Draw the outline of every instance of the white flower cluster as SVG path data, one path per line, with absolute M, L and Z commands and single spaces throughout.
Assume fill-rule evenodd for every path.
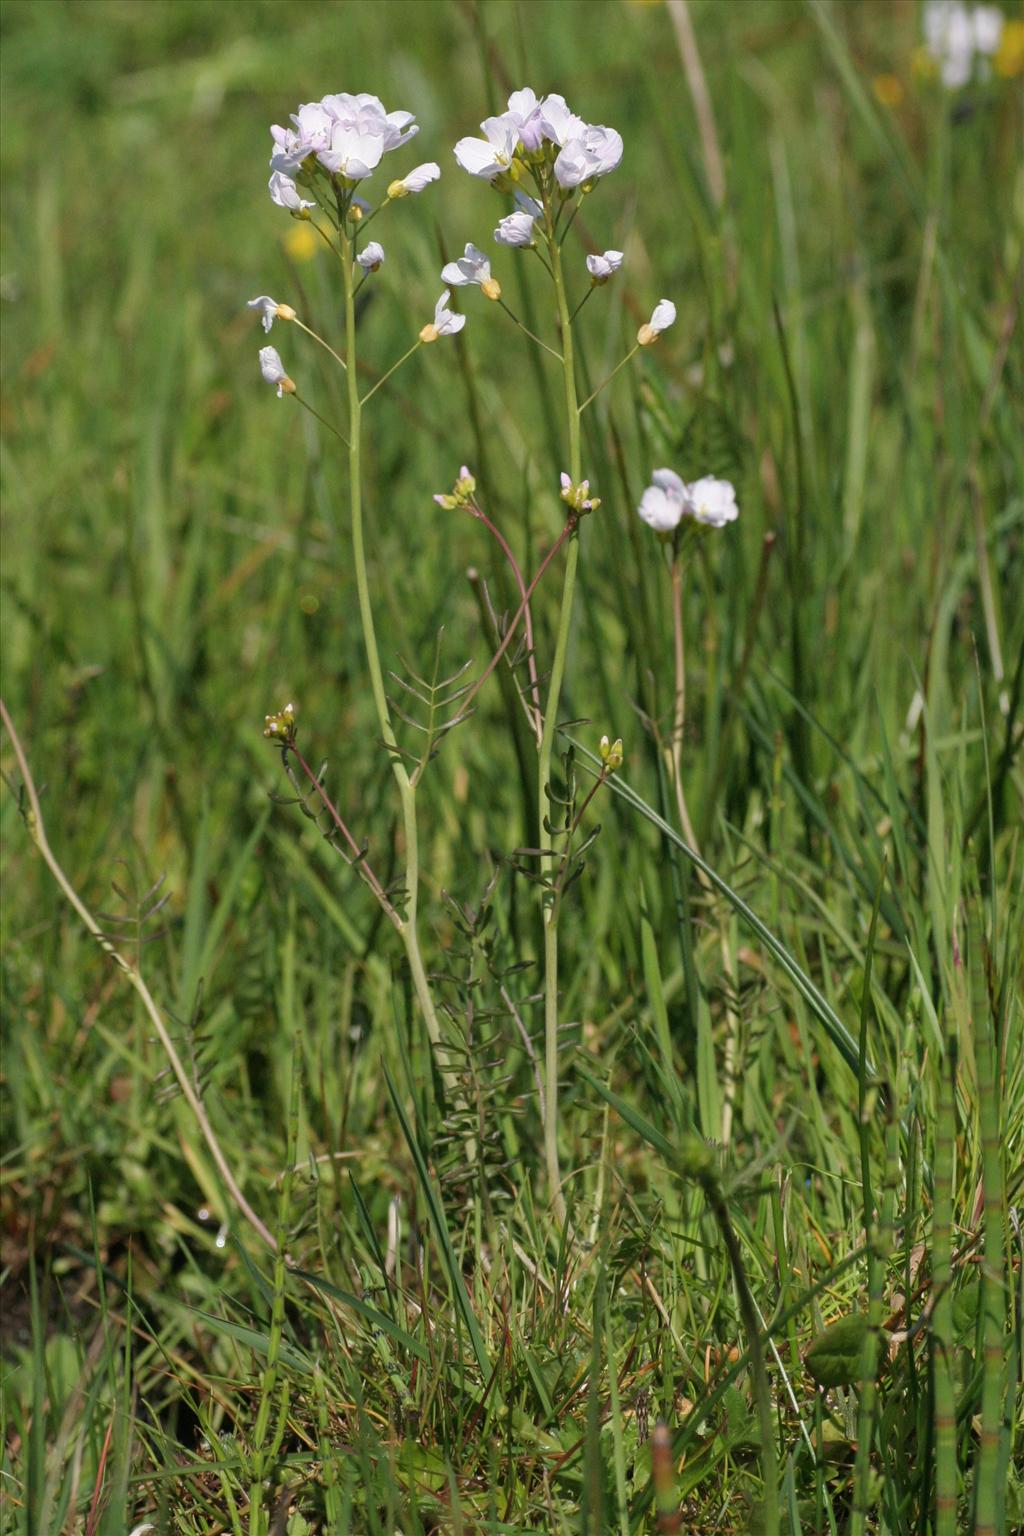
M 699 524 L 714 528 L 721 528 L 739 517 L 735 490 L 730 482 L 709 476 L 687 484 L 671 469 L 664 468 L 653 471 L 651 485 L 644 491 L 638 510 L 640 517 L 658 533 L 669 533 L 675 530 L 684 518 L 690 518 Z
M 938 65 L 942 82 L 948 89 L 960 89 L 971 79 L 977 57 L 986 60 L 999 50 L 1005 21 L 1003 13 L 996 5 L 979 5 L 970 8 L 959 0 L 928 0 L 923 12 L 924 46 Z
M 529 87 L 511 93 L 505 114 L 488 118 L 480 125 L 484 138 L 463 137 L 453 150 L 460 166 L 471 174 L 491 182 L 504 173 L 510 173 L 517 157 L 552 161 L 555 178 L 563 191 L 570 191 L 606 175 L 620 164 L 623 151 L 622 137 L 612 128 L 588 124 L 571 111 L 561 95 L 549 95 L 540 100 Z M 515 239 L 503 243 L 526 244 L 530 241 Z
M 352 94 L 344 92 L 327 95 L 321 101 L 303 104 L 291 118 L 292 127 L 272 126 L 270 131 L 274 142 L 269 189 L 273 202 L 298 214 L 316 205 L 302 198 L 297 184 L 311 186 L 318 168 L 351 184 L 368 178 L 380 163 L 384 155 L 406 144 L 419 130 L 412 113 L 405 111 L 387 111 L 378 97 L 367 93 Z M 400 181 L 391 184 L 389 195 L 395 197 L 417 192 L 440 175 L 439 167 L 431 162 L 418 167 Z

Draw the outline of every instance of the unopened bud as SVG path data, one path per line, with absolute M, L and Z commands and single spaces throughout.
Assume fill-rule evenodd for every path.
M 294 744 L 296 732 L 295 711 L 293 703 L 288 703 L 282 710 L 275 714 L 265 716 L 264 737 L 288 745 Z
M 348 217 L 351 222 L 355 224 L 359 223 L 363 218 L 363 211 L 357 202 L 353 202 L 350 206 L 348 212 Z
M 613 773 L 621 766 L 624 758 L 622 739 L 617 737 L 614 742 L 610 742 L 609 737 L 605 735 L 600 740 L 599 749 L 600 757 L 607 773 Z
M 489 278 L 480 284 L 482 293 L 491 301 L 496 301 L 500 299 L 502 290 L 498 281 L 493 278 Z

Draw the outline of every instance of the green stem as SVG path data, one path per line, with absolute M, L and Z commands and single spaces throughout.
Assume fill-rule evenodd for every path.
M 935 1512 L 934 1519 L 935 1536 L 956 1536 L 958 1493 L 956 1398 L 953 1372 L 954 1336 L 952 1312 L 952 1265 L 953 1195 L 956 1161 L 956 1110 L 957 1040 L 953 1024 L 945 1017 L 945 1055 L 940 1065 L 937 1092 L 938 1105 L 933 1149 L 932 1280 L 934 1299 L 931 1324 L 931 1363 L 934 1401 L 933 1414 Z
M 361 404 L 363 408 L 373 396 L 416 350 L 424 343 L 418 338 L 411 347 L 387 370 L 362 399 Z
M 540 347 L 560 362 L 562 362 L 562 355 L 546 343 L 524 324 L 503 299 L 499 299 L 498 302 L 501 308 L 524 333 Z
M 583 402 L 578 409 L 580 415 L 597 397 L 625 365 L 629 363 L 639 349 L 640 344 L 636 343 L 633 347 L 621 360 L 611 372 Z
M 558 904 L 550 890 L 544 897 L 545 1008 L 545 1155 L 551 1204 L 560 1221 L 565 1220 L 558 1152 L 558 993 Z M 552 836 L 544 824 L 548 817 L 548 789 L 561 690 L 564 676 L 579 552 L 579 528 L 574 528 L 569 538 L 558 627 L 539 756 L 538 782 L 539 846 L 544 852 L 552 849 Z M 569 474 L 574 486 L 582 479 L 579 409 L 575 377 L 573 337 L 559 249 L 554 237 L 550 203 L 546 204 L 552 272 L 559 312 L 569 453 Z
M 321 337 L 295 315 L 291 322 L 313 339 L 335 359 L 343 369 L 347 368 L 343 358 Z
M 969 1000 L 978 1078 L 978 1114 L 982 1159 L 984 1244 L 983 1248 L 981 1314 L 983 1375 L 981 1392 L 979 1446 L 975 1469 L 974 1536 L 995 1536 L 1006 1529 L 1004 1514 L 1005 1463 L 1000 1477 L 1007 1369 L 1006 1288 L 1004 1237 L 1006 1217 L 1002 1160 L 1003 1152 L 1000 1119 L 999 1063 L 986 976 L 986 949 L 976 868 L 972 855 L 970 866 L 971 885 L 968 897 L 968 938 Z
M 354 293 L 354 244 L 341 231 L 340 238 L 344 282 L 349 423 L 349 473 L 353 560 L 364 645 L 380 732 L 386 746 L 401 798 L 405 844 L 407 906 L 400 930 L 415 990 L 432 1046 L 436 1051 L 441 1045 L 441 1032 L 418 942 L 417 919 L 419 867 L 418 833 L 415 803 L 415 789 L 400 756 L 387 701 L 369 593 L 362 517 L 360 452 L 362 403 L 359 397 L 356 360 L 356 335 Z

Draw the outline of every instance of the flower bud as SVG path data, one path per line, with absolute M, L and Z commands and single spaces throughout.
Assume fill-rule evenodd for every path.
M 275 714 L 265 716 L 264 736 L 268 739 L 279 742 L 286 746 L 294 744 L 296 733 L 295 709 L 293 704 L 289 702 L 282 710 Z
M 603 735 L 600 740 L 599 747 L 599 753 L 606 772 L 610 774 L 616 771 L 622 764 L 624 757 L 622 739 L 617 737 L 612 743 L 607 735 Z

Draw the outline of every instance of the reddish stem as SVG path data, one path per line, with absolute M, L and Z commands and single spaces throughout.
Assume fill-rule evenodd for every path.
M 469 512 L 484 524 L 501 548 L 512 569 L 521 597 L 527 648 L 527 655 L 531 694 L 533 699 L 532 722 L 539 746 L 542 739 L 543 721 L 533 635 L 532 615 L 529 605 L 529 596 L 520 567 L 508 543 L 498 528 L 476 503 L 471 502 L 466 504 Z
M 337 828 L 341 833 L 354 855 L 354 861 L 395 926 L 401 927 L 399 915 L 389 900 L 381 883 L 364 856 L 364 851 L 356 841 L 353 835 L 319 780 L 293 741 L 284 744 L 286 751 L 291 751 Z
M 504 638 L 482 674 L 467 695 L 458 718 L 464 718 L 466 711 L 502 658 L 510 644 L 517 626 L 527 609 L 530 598 L 544 573 L 559 550 L 578 524 L 578 516 L 574 514 L 569 518 L 555 543 L 549 551 L 526 589 L 519 607 L 509 624 Z

